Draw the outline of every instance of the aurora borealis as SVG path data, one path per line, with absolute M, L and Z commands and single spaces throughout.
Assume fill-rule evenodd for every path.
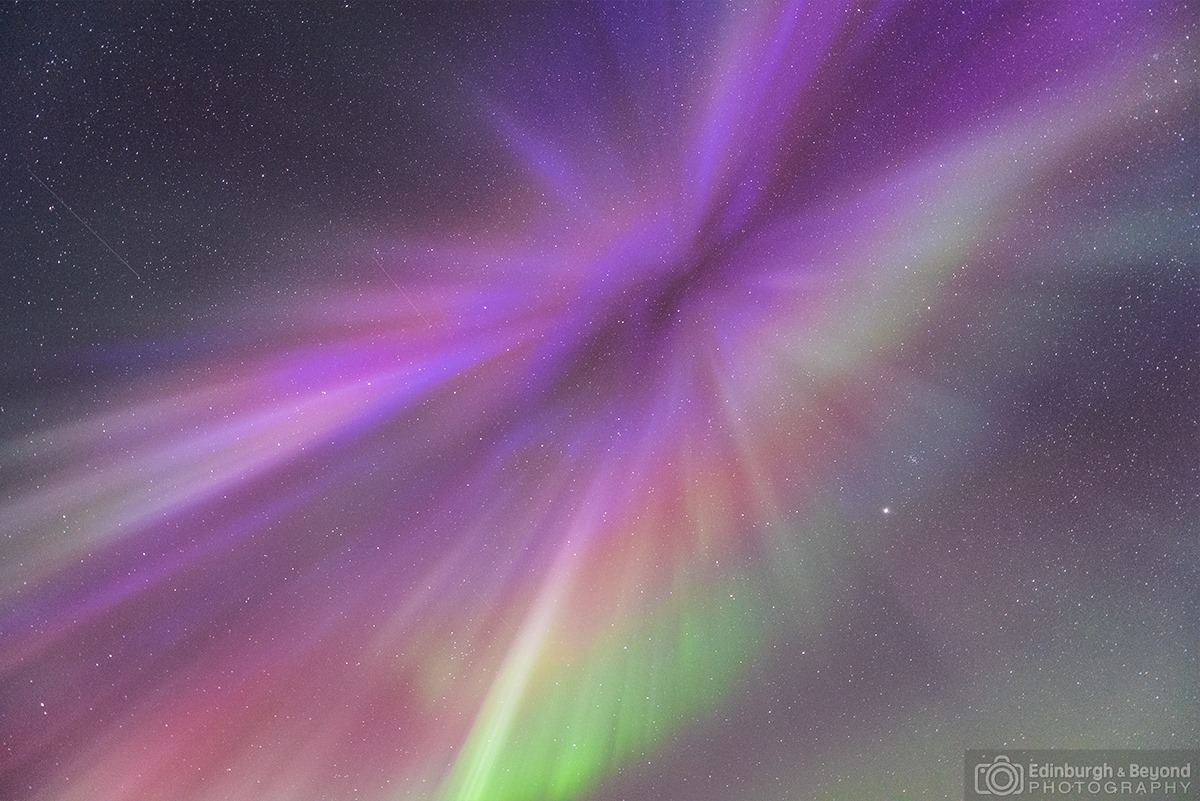
M 4 124 L 4 360 L 0 415 L 0 801 L 617 801 L 778 801 L 960 798 L 966 748 L 1195 748 L 1200 727 L 1200 17 L 1186 3 L 986 3 L 271 5 L 11 4 L 2 11 L 12 121 Z

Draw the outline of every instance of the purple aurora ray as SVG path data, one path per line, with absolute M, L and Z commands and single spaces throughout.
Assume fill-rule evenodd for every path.
M 400 108 L 389 147 L 419 152 L 425 171 L 396 182 L 385 213 L 353 214 L 308 242 L 325 267 L 238 285 L 196 322 L 151 302 L 143 335 L 113 336 L 44 356 L 12 323 L 0 505 L 0 798 L 27 801 L 710 799 L 958 798 L 965 747 L 1192 747 L 1200 724 L 1196 643 L 1200 568 L 1200 312 L 1196 15 L 1183 3 L 1072 2 L 523 6 L 348 12 L 281 6 L 276 20 L 236 7 L 150 7 L 142 49 L 180 27 L 193 41 L 178 59 L 228 70 L 253 51 L 292 65 L 308 97 L 361 90 Z M 36 153 L 19 177 L 28 212 L 125 262 L 100 203 L 76 202 L 69 170 Z M 347 186 L 384 165 L 382 150 L 325 127 Z M 100 14 L 98 6 L 13 21 L 35 49 Z M 315 200 L 290 222 L 281 204 L 245 223 L 248 239 L 281 229 L 304 241 L 306 221 L 328 210 Z M 278 132 L 320 123 L 317 109 L 277 103 L 257 123 Z M 198 122 L 161 135 L 163 153 L 214 134 Z M 390 47 L 388 18 L 428 46 L 420 58 Z M 135 254 L 118 280 L 149 297 L 154 286 Z M 195 105 L 220 109 L 253 87 L 230 81 Z M 269 32 L 245 52 L 219 42 L 236 28 Z M 278 165 L 288 132 L 253 158 Z M 296 53 L 335 53 L 328 75 Z M 166 74 L 128 74 L 163 90 L 172 92 Z M 246 155 L 239 181 L 270 171 Z

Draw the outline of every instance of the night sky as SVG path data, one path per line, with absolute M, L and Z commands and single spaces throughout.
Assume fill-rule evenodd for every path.
M 1200 14 L 1185 2 L 1039 2 L 489 5 L 6 3 L 0 7 L 0 697 L 0 801 L 869 801 L 961 798 L 964 748 L 1196 748 L 1200 736 Z

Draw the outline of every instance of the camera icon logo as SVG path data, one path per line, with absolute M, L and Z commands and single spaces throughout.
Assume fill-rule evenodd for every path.
M 974 771 L 975 794 L 1001 797 L 1022 794 L 1024 789 L 1024 766 L 1020 764 L 1013 764 L 1006 755 L 997 755 L 992 762 L 976 764 Z

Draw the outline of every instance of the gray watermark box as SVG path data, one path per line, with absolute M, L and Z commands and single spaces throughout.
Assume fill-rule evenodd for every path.
M 966 751 L 964 762 L 964 801 L 995 801 L 1000 798 L 1067 801 L 1200 801 L 1200 749 L 1180 750 L 979 749 Z

